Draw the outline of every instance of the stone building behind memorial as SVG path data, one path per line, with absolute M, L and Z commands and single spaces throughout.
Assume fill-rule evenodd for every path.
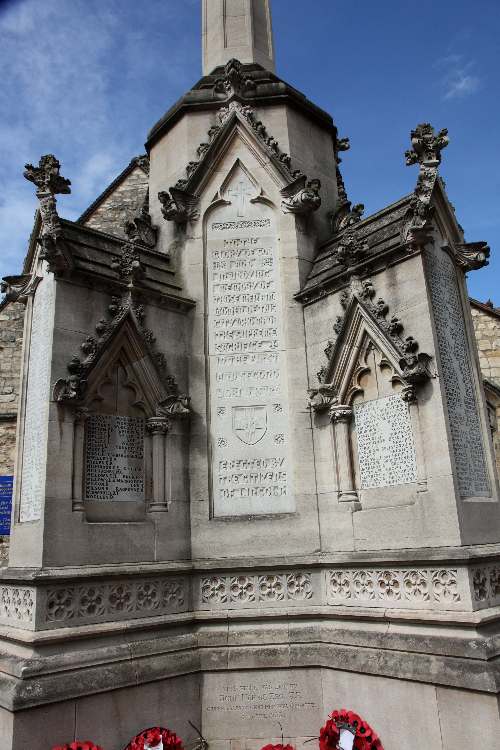
M 448 134 L 424 122 L 414 129 L 405 162 L 415 170 L 415 191 L 368 217 L 347 197 L 338 156 L 349 147 L 330 116 L 275 74 L 269 1 L 203 0 L 203 77 L 149 132 L 145 149 L 75 223 L 58 215 L 57 195 L 72 190 L 63 168 L 53 154 L 26 166 L 24 176 L 35 185 L 39 208 L 22 274 L 5 280 L 7 307 L 25 306 L 14 495 L 9 560 L 0 580 L 0 718 L 5 746 L 42 748 L 88 736 L 108 750 L 117 750 L 148 725 L 168 725 L 192 745 L 198 728 L 210 749 L 255 749 L 284 736 L 297 746 L 317 735 L 330 710 L 344 706 L 359 713 L 379 733 L 385 750 L 468 750 L 478 742 L 493 748 L 500 733 L 497 643 L 500 619 L 500 506 L 492 435 L 495 383 L 496 311 L 473 302 L 482 371 L 464 275 L 486 265 L 490 250 L 485 240 L 467 243 L 438 173 Z

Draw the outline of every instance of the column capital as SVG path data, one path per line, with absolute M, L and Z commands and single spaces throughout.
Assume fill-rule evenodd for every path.
M 345 405 L 335 405 L 330 408 L 329 412 L 330 420 L 334 423 L 345 423 L 350 421 L 353 415 L 353 410 L 351 406 Z
M 90 410 L 85 407 L 79 407 L 74 414 L 74 419 L 75 423 L 80 424 L 84 424 L 90 416 Z
M 148 418 L 146 424 L 146 428 L 149 433 L 153 435 L 157 434 L 161 434 L 165 435 L 169 430 L 171 426 L 170 420 L 166 417 L 158 416 Z

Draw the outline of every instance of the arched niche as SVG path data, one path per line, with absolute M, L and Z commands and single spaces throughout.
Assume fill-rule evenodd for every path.
M 427 363 L 429 358 L 425 354 L 417 355 L 418 344 L 411 338 L 401 339 L 402 323 L 395 317 L 385 322 L 388 308 L 382 300 L 371 303 L 371 283 L 359 289 L 355 286 L 345 303 L 345 316 L 337 325 L 339 332 L 336 344 L 330 344 L 327 353 L 329 360 L 323 374 L 326 384 L 313 391 L 311 405 L 318 412 L 328 409 L 332 425 L 334 485 L 337 489 L 339 502 L 352 504 L 353 509 L 406 505 L 415 502 L 417 493 L 427 490 L 427 484 L 418 405 L 418 385 L 428 377 Z M 370 293 L 367 301 L 362 297 L 365 289 Z
M 149 511 L 167 511 L 168 435 L 171 421 L 164 405 L 168 402 L 168 394 L 143 334 L 131 312 L 117 327 L 90 369 L 84 385 L 84 396 L 75 410 L 73 450 L 73 510 L 83 513 L 88 522 L 115 522 L 144 520 Z

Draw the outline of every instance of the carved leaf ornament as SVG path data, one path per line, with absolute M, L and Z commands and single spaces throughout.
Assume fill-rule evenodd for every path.
M 380 739 L 372 727 L 357 714 L 350 710 L 343 709 L 333 711 L 325 724 L 321 729 L 318 740 L 320 750 L 384 750 Z M 184 744 L 177 734 L 166 728 L 158 726 L 141 731 L 126 746 L 123 750 L 184 750 Z M 102 748 L 90 741 L 76 741 L 53 747 L 52 750 L 102 750 Z M 210 745 L 195 726 L 189 722 L 198 735 L 192 750 L 207 750 Z M 277 744 L 266 744 L 260 750 L 296 750 L 291 744 L 284 744 L 282 737 L 282 742 Z

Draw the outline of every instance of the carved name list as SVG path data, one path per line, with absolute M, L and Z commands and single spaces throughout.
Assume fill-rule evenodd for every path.
M 140 418 L 119 416 L 93 415 L 87 421 L 86 429 L 85 496 L 87 501 L 144 501 L 144 420 Z
M 45 493 L 45 487 L 51 368 L 54 308 L 54 278 L 50 273 L 43 277 L 36 291 L 33 303 L 29 349 L 25 411 L 23 430 L 23 451 L 21 481 L 19 522 L 35 521 L 40 519 Z
M 450 257 L 441 248 L 429 248 L 426 252 L 431 296 L 443 377 L 443 385 L 445 394 L 460 497 L 491 497 L 491 491 L 483 442 L 476 390 L 472 369 L 472 364 L 466 334 L 464 316 L 454 264 Z
M 361 485 L 364 489 L 413 483 L 417 481 L 416 455 L 408 405 L 397 395 L 358 403 L 354 409 L 357 438 Z
M 210 404 L 213 508 L 215 515 L 226 516 L 286 512 L 293 510 L 288 470 L 288 410 L 284 364 L 279 264 L 273 212 L 267 205 L 249 200 L 256 189 L 244 174 L 227 188 L 225 196 L 233 202 L 211 213 L 207 229 L 208 301 L 208 347 L 211 391 Z

